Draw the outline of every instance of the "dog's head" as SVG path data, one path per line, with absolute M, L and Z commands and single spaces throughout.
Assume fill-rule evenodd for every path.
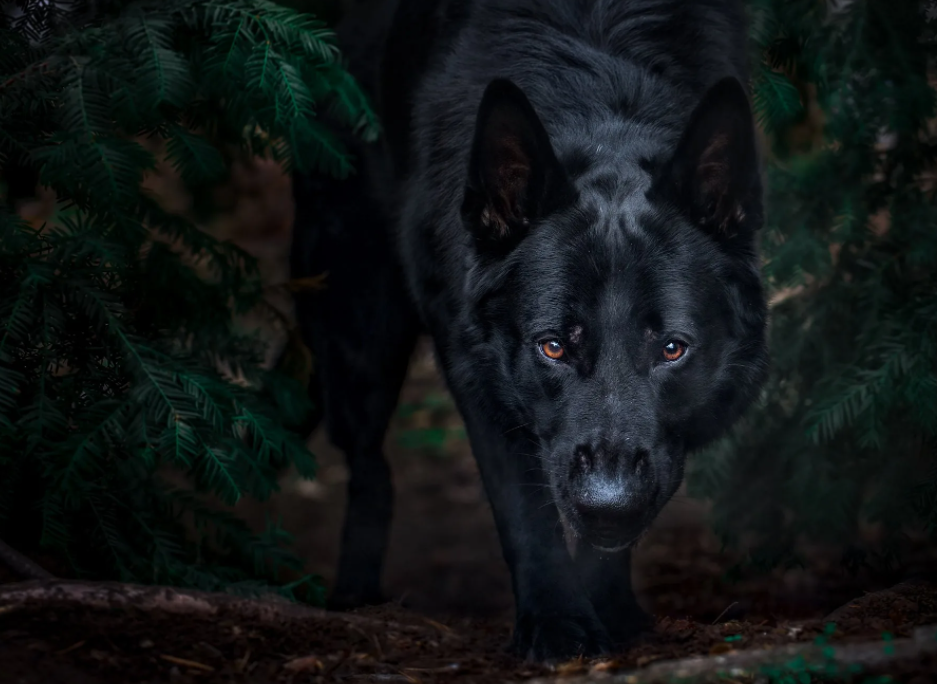
M 519 88 L 500 79 L 486 89 L 478 115 L 461 215 L 477 246 L 468 285 L 479 352 L 501 376 L 505 397 L 538 445 L 555 501 L 572 532 L 603 550 L 627 548 L 650 524 L 681 483 L 686 453 L 707 444 L 725 431 L 759 391 L 767 363 L 765 336 L 766 310 L 754 237 L 762 221 L 762 194 L 754 129 L 746 94 L 738 81 L 730 78 L 713 85 L 692 114 L 676 150 L 657 159 L 640 157 L 641 141 L 595 157 L 595 168 L 588 172 L 590 147 L 558 154 L 535 110 Z

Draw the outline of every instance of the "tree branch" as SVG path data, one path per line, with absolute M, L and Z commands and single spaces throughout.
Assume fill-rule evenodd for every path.
M 912 637 L 886 642 L 879 640 L 839 645 L 820 646 L 813 643 L 805 643 L 706 657 L 697 657 L 661 662 L 642 669 L 610 674 L 596 672 L 578 677 L 544 678 L 531 680 L 528 684 L 590 684 L 594 682 L 604 682 L 610 684 L 656 684 L 660 682 L 722 680 L 727 676 L 736 680 L 740 677 L 758 675 L 766 668 L 783 668 L 796 660 L 798 673 L 808 666 L 822 667 L 834 665 L 843 670 L 852 666 L 879 667 L 917 659 L 925 655 L 937 656 L 937 625 L 917 629 Z
M 25 579 L 40 580 L 49 580 L 54 579 L 53 575 L 31 560 L 5 543 L 1 538 L 0 541 L 0 562 L 7 567 L 15 574 L 20 577 Z
M 273 594 L 258 598 L 246 598 L 225 594 L 160 586 L 151 586 L 110 582 L 85 582 L 74 580 L 34 581 L 0 585 L 0 612 L 23 610 L 36 606 L 79 606 L 92 609 L 131 608 L 145 612 L 212 617 L 222 614 L 268 624 L 280 624 L 293 621 L 342 621 L 360 627 L 423 635 L 448 636 L 428 627 L 398 623 L 356 615 L 333 612 L 293 602 Z

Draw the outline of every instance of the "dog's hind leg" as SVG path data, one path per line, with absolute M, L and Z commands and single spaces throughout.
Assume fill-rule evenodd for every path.
M 293 278 L 327 272 L 324 290 L 297 297 L 297 318 L 314 357 L 316 381 L 325 419 L 331 442 L 345 453 L 349 470 L 348 497 L 336 585 L 328 605 L 340 609 L 384 602 L 380 582 L 393 505 L 391 474 L 382 449 L 387 426 L 393 413 L 420 328 L 395 257 L 388 222 L 377 202 L 370 199 L 362 176 L 343 181 L 298 178 L 296 190 L 297 208 L 293 261 Z

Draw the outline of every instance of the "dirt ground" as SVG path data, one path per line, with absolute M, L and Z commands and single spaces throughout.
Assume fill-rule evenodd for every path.
M 482 682 L 515 681 L 551 672 L 516 660 L 504 652 L 513 616 L 509 579 L 471 454 L 425 343 L 415 356 L 385 448 L 396 480 L 396 506 L 384 584 L 393 604 L 361 613 L 376 619 L 365 627 L 334 620 L 254 624 L 230 615 L 186 618 L 145 614 L 134 610 L 102 610 L 45 605 L 0 608 L 0 682 L 11 684 L 153 682 Z M 663 660 L 813 640 L 823 629 L 823 618 L 838 606 L 903 579 L 901 570 L 887 577 L 848 576 L 831 553 L 818 548 L 809 555 L 807 567 L 729 582 L 724 575 L 735 559 L 722 551 L 706 524 L 707 506 L 680 493 L 669 505 L 635 552 L 635 582 L 640 601 L 657 618 L 655 629 L 642 643 L 606 662 L 569 664 L 558 673 L 638 667 Z M 331 585 L 337 555 L 347 473 L 340 457 L 320 431 L 309 442 L 320 463 L 320 476 L 313 483 L 285 473 L 281 492 L 268 503 L 242 502 L 240 512 L 259 528 L 267 515 L 281 516 L 309 570 Z M 240 241 L 260 257 L 270 283 L 284 281 L 291 217 L 288 181 L 267 167 L 240 170 L 225 214 L 211 228 Z M 862 604 L 838 619 L 835 639 L 909 636 L 914 627 L 937 623 L 937 589 L 924 584 Z M 899 678 L 919 684 L 934 681 L 937 663 L 921 661 Z M 165 189 L 174 181 L 156 178 L 153 186 Z
M 659 618 L 652 634 L 642 643 L 613 658 L 590 662 L 574 661 L 552 669 L 526 664 L 503 653 L 502 646 L 508 632 L 499 620 L 460 618 L 437 621 L 395 605 L 361 612 L 375 620 L 357 625 L 328 619 L 278 624 L 256 623 L 223 613 L 209 618 L 156 617 L 131 610 L 64 610 L 53 605 L 0 612 L 0 681 L 18 684 L 36 683 L 89 684 L 144 682 L 428 682 L 506 682 L 547 675 L 563 677 L 593 671 L 607 674 L 680 657 L 729 653 L 813 640 L 822 633 L 822 621 L 728 621 L 714 625 L 689 619 Z M 889 597 L 885 605 L 842 619 L 832 643 L 846 643 L 884 629 L 901 638 L 916 625 L 937 620 L 937 596 L 930 586 Z M 889 671 L 897 680 L 923 684 L 936 681 L 937 659 L 931 656 Z M 887 607 L 888 618 L 872 615 Z

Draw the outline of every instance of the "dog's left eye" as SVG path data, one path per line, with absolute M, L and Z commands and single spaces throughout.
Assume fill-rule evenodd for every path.
M 662 354 L 665 360 L 669 362 L 674 362 L 681 358 L 686 352 L 687 347 L 683 342 L 676 340 L 670 340 L 663 346 Z
M 559 361 L 565 356 L 565 350 L 563 344 L 557 340 L 551 339 L 540 342 L 539 346 L 540 352 L 549 359 L 553 361 Z

